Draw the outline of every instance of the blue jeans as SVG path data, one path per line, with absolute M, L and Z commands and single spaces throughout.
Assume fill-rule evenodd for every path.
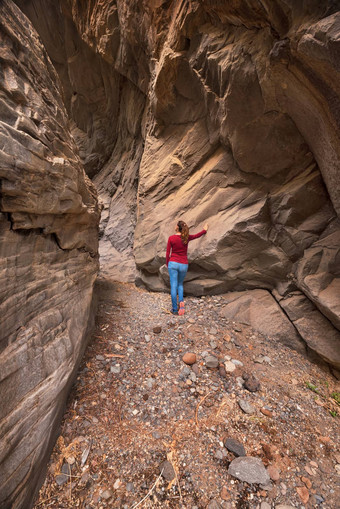
M 177 313 L 178 309 L 177 300 L 177 294 L 178 296 L 179 302 L 182 302 L 184 298 L 183 293 L 183 284 L 188 268 L 188 264 L 184 264 L 176 262 L 170 261 L 168 264 L 168 268 L 170 279 L 171 294 L 172 306 L 172 311 Z

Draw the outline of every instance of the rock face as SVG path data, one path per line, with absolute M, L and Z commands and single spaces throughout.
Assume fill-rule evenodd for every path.
M 70 134 L 67 115 L 61 98 L 58 77 L 31 23 L 11 0 L 3 0 L 0 4 L 1 75 L 0 82 L 0 180 L 1 190 L 0 213 L 0 403 L 0 509 L 30 508 L 50 451 L 73 377 L 85 346 L 87 336 L 92 323 L 92 293 L 98 267 L 98 232 L 99 212 L 95 189 L 83 170 L 76 145 Z
M 186 280 L 186 291 L 197 295 L 258 289 L 269 290 L 282 307 L 290 292 L 297 292 L 309 299 L 331 327 L 339 330 L 339 231 L 340 193 L 339 178 L 340 156 L 340 87 L 339 72 L 340 50 L 340 14 L 333 0 L 300 2 L 243 0 L 220 2 L 213 0 L 181 2 L 122 0 L 106 2 L 98 0 L 85 4 L 79 0 L 62 0 L 57 4 L 51 0 L 16 0 L 38 31 L 62 82 L 64 102 L 73 124 L 72 131 L 88 174 L 93 176 L 103 205 L 100 248 L 102 273 L 119 280 L 135 280 L 137 271 L 137 282 L 153 290 L 165 290 L 169 284 L 165 260 L 166 241 L 180 216 L 196 231 L 207 220 L 210 225 L 208 235 L 190 245 L 190 267 Z M 295 335 L 301 332 L 294 317 Z

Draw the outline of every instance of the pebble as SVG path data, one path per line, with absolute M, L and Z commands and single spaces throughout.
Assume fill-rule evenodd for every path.
M 167 460 L 163 462 L 161 462 L 159 469 L 161 474 L 162 472 L 162 477 L 166 480 L 170 482 L 171 481 L 176 477 L 174 469 L 171 463 Z
M 215 454 L 215 458 L 219 460 L 222 460 L 226 458 L 227 456 L 227 451 L 223 448 L 219 449 L 218 449 Z
M 271 505 L 268 503 L 264 501 L 261 504 L 260 509 L 271 509 Z
M 226 361 L 224 364 L 225 369 L 227 373 L 231 373 L 236 370 L 236 365 L 231 361 Z
M 235 439 L 229 438 L 225 440 L 225 446 L 228 451 L 232 452 L 235 456 L 239 457 L 246 456 L 246 452 L 243 445 Z
M 134 489 L 134 484 L 132 482 L 128 482 L 126 485 L 126 489 L 128 492 L 132 492 L 132 494 L 135 490 Z
M 254 457 L 238 457 L 231 462 L 228 469 L 228 473 L 234 477 L 244 482 L 251 484 L 257 484 L 266 485 L 270 482 L 270 478 L 268 473 L 265 467 L 260 458 Z
M 241 399 L 239 401 L 238 399 L 238 404 L 243 412 L 247 414 L 254 414 L 256 410 L 255 409 L 248 401 Z
M 262 448 L 267 458 L 271 460 L 274 458 L 275 450 L 274 450 L 273 446 L 270 445 L 265 443 L 262 443 Z
M 244 386 L 247 390 L 251 392 L 255 392 L 259 391 L 261 386 L 260 385 L 259 381 L 252 375 L 249 375 L 245 373 L 245 374 L 242 375 L 244 380 L 245 380 Z
M 309 499 L 309 493 L 306 487 L 304 486 L 302 487 L 296 487 L 296 490 L 303 504 L 307 504 L 307 503 Z
M 213 356 L 209 355 L 208 355 L 205 360 L 205 366 L 211 369 L 216 368 L 219 366 L 219 362 L 217 358 Z
M 121 368 L 119 364 L 118 364 L 114 366 L 111 366 L 110 369 L 111 373 L 118 374 L 121 372 Z
M 312 483 L 310 479 L 303 476 L 301 477 L 301 481 L 305 484 L 308 489 L 311 489 L 312 487 Z
M 162 329 L 162 327 L 160 326 L 155 326 L 154 328 L 153 326 L 153 331 L 156 335 L 157 334 L 161 333 Z
M 197 359 L 196 354 L 188 352 L 189 353 L 185 353 L 182 358 L 183 362 L 188 365 L 192 365 L 195 364 Z
M 101 493 L 101 498 L 105 499 L 106 500 L 110 499 L 112 496 L 112 492 L 110 490 L 106 490 Z
M 222 378 L 226 378 L 227 376 L 226 370 L 225 369 L 223 365 L 220 365 L 219 368 L 219 373 Z
M 197 363 L 196 362 L 193 366 L 192 364 L 192 370 L 197 376 L 199 373 L 199 367 Z
M 242 367 L 243 365 L 244 364 L 240 361 L 236 359 L 231 359 L 231 361 L 235 366 L 239 366 Z
M 149 335 L 145 335 L 144 337 L 146 342 L 150 342 L 151 338 Z
M 264 407 L 260 409 L 261 413 L 266 416 L 269 417 L 273 417 L 273 415 L 271 411 Z
M 113 487 L 116 491 L 118 489 L 122 486 L 122 481 L 118 478 L 115 482 L 113 486 Z
M 278 469 L 273 465 L 269 465 L 267 468 L 267 471 L 270 477 L 273 481 L 278 481 L 280 477 L 280 474 Z
M 68 481 L 68 476 L 65 474 L 60 474 L 55 477 L 55 479 L 56 483 L 60 486 L 64 484 L 64 483 Z

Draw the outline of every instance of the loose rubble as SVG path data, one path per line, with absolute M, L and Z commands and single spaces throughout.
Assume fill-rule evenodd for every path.
M 340 463 L 338 441 L 339 405 L 335 397 L 339 392 L 339 383 L 322 367 L 312 363 L 301 355 L 255 332 L 248 326 L 221 319 L 218 312 L 223 296 L 186 299 L 186 314 L 182 317 L 169 314 L 170 296 L 165 294 L 152 294 L 128 284 L 103 282 L 99 283 L 100 300 L 95 334 L 85 354 L 69 399 L 60 434 L 51 457 L 45 482 L 41 489 L 35 508 L 135 508 L 239 509 L 336 508 L 340 495 L 338 486 Z

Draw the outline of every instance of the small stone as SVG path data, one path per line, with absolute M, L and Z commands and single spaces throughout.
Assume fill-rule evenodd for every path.
M 278 481 L 280 477 L 280 474 L 278 469 L 273 465 L 269 465 L 267 468 L 267 471 L 270 477 L 273 481 Z
M 64 484 L 64 483 L 68 481 L 68 476 L 65 474 L 60 474 L 55 477 L 55 479 L 56 483 L 60 486 Z
M 224 460 L 227 455 L 227 453 L 225 449 L 223 448 L 218 450 L 217 450 L 215 454 L 215 458 L 219 460 Z
M 242 367 L 243 365 L 244 364 L 240 361 L 236 359 L 231 359 L 231 361 L 235 366 L 239 366 Z
M 105 359 L 105 357 L 101 355 L 96 355 L 96 360 L 104 361 Z
M 245 381 L 244 386 L 248 391 L 252 392 L 256 392 L 260 390 L 260 386 L 261 387 L 259 382 L 253 375 L 243 374 L 243 378 Z M 245 377 L 246 375 L 246 379 Z
M 225 440 L 225 447 L 237 457 L 246 456 L 246 452 L 243 445 L 235 439 L 229 438 Z
M 196 322 L 196 320 L 192 318 L 189 318 L 187 321 L 191 324 L 195 324 Z
M 126 490 L 129 492 L 133 493 L 135 491 L 134 488 L 134 484 L 132 482 L 128 482 L 126 485 Z
M 275 452 L 273 446 L 270 445 L 265 443 L 262 443 L 262 448 L 267 458 L 271 460 L 274 458 L 274 454 Z
M 114 484 L 113 487 L 115 490 L 119 489 L 122 485 L 122 483 L 120 479 L 117 479 Z
M 112 496 L 112 492 L 110 490 L 106 490 L 101 493 L 101 498 L 105 499 L 106 500 L 110 499 Z
M 71 474 L 71 469 L 70 464 L 66 463 L 65 462 L 62 466 L 61 471 L 62 473 L 67 475 L 70 476 Z
M 152 434 L 153 438 L 158 439 L 159 439 L 163 436 L 157 431 L 153 431 Z
M 224 486 L 223 486 L 220 494 L 220 498 L 223 500 L 228 500 L 230 499 L 230 495 L 228 489 Z
M 297 487 L 296 490 L 303 504 L 306 505 L 309 499 L 309 493 L 306 487 L 304 486 L 302 487 Z
M 308 489 L 311 489 L 312 485 L 312 483 L 310 479 L 303 476 L 302 475 L 301 480 L 305 485 Z
M 75 462 L 75 457 L 73 456 L 68 456 L 66 459 L 67 463 L 71 465 L 73 465 Z
M 209 368 L 211 369 L 216 368 L 219 366 L 219 362 L 217 358 L 213 356 L 209 355 L 208 355 L 205 360 L 205 365 Z
M 222 378 L 226 378 L 227 376 L 226 370 L 225 370 L 224 366 L 220 365 L 219 368 L 219 373 Z
M 145 335 L 144 337 L 146 342 L 150 342 L 151 338 L 149 335 Z
M 153 332 L 156 334 L 157 334 L 161 333 L 162 329 L 161 326 L 156 326 L 153 328 Z
M 270 478 L 260 458 L 254 457 L 238 457 L 231 462 L 228 469 L 228 473 L 234 477 L 240 480 L 251 484 L 255 483 L 256 484 L 266 485 L 270 482 Z
M 112 366 L 110 367 L 110 371 L 115 374 L 119 374 L 121 372 L 121 368 L 119 364 L 118 364 L 114 366 Z
M 269 417 L 273 417 L 273 415 L 271 411 L 266 408 L 265 409 L 264 407 L 260 409 L 261 413 L 266 416 Z
M 224 364 L 225 369 L 227 373 L 232 373 L 236 368 L 235 364 L 231 361 L 226 361 Z
M 162 462 L 159 468 L 163 478 L 170 482 L 171 481 L 176 477 L 174 469 L 172 465 L 169 461 L 165 460 L 167 461 Z
M 321 496 L 316 494 L 315 496 L 314 494 L 315 499 L 318 504 L 322 504 L 323 503 L 325 499 Z
M 268 503 L 264 501 L 261 504 L 260 509 L 271 509 L 271 505 Z
M 189 353 L 185 353 L 182 358 L 183 362 L 188 365 L 192 365 L 195 364 L 197 359 L 196 354 L 187 352 Z
M 254 414 L 256 410 L 255 409 L 248 401 L 241 399 L 239 401 L 238 399 L 238 404 L 243 412 L 247 414 Z
M 192 365 L 192 370 L 197 376 L 199 373 L 199 367 L 197 363 L 196 363 Z

